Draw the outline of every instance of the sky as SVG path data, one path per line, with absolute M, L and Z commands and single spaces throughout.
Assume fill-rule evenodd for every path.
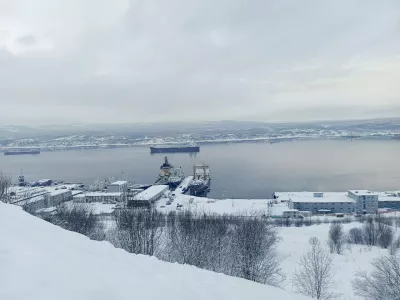
M 141 0 L 0 0 L 0 124 L 58 124 L 228 120 L 295 121 L 396 117 L 400 114 L 400 0 L 303 0 L 197 0 Z

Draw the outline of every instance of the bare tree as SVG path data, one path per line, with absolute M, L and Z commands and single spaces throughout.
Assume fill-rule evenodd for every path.
M 363 237 L 365 244 L 372 246 L 373 246 L 377 245 L 378 237 L 378 233 L 377 226 L 372 217 L 368 216 L 370 217 L 367 217 L 366 222 L 363 227 L 362 229 L 363 231 Z
M 359 228 L 355 227 L 350 229 L 347 238 L 347 242 L 353 244 L 364 244 L 363 233 L 363 231 Z
M 8 190 L 11 185 L 11 177 L 0 172 L 0 201 L 7 203 L 9 202 L 8 199 Z
M 339 223 L 335 222 L 331 224 L 329 232 L 329 239 L 328 243 L 330 248 L 331 253 L 335 252 L 340 255 L 343 251 L 344 241 L 344 234 L 343 225 Z
M 293 283 L 295 290 L 299 293 L 313 298 L 326 300 L 333 299 L 339 296 L 332 291 L 335 286 L 333 278 L 334 274 L 333 269 L 332 259 L 329 254 L 321 248 L 319 240 L 313 236 L 310 240 L 311 249 L 301 259 L 299 263 L 299 267 L 295 272 L 293 278 Z
M 47 216 L 45 220 L 49 222 L 59 226 L 67 230 L 73 231 L 87 236 L 91 239 L 94 233 L 97 238 L 99 233 L 98 231 L 101 227 L 98 219 L 94 213 L 93 208 L 87 204 L 75 203 L 71 205 L 62 204 L 57 207 L 55 214 Z
M 271 227 L 267 225 L 264 221 L 257 218 L 248 218 L 250 219 L 245 219 L 237 226 L 233 238 L 234 252 L 236 271 L 236 276 L 261 283 L 266 283 L 270 285 L 277 286 L 284 280 L 284 276 L 279 267 L 279 262 L 275 250 L 278 240 L 277 232 Z
M 394 236 L 393 231 L 391 227 L 383 223 L 379 223 L 378 228 L 379 235 L 378 236 L 378 243 L 381 247 L 386 249 L 392 244 Z
M 117 247 L 121 247 L 129 252 L 137 254 L 143 254 L 153 256 L 159 248 L 161 243 L 162 232 L 164 224 L 164 216 L 160 213 L 153 209 L 151 210 L 134 209 L 132 210 L 123 210 L 116 214 L 116 222 L 117 226 L 116 235 L 114 238 L 113 242 Z
M 393 255 L 386 257 L 380 257 L 372 262 L 373 270 L 371 274 L 364 272 L 357 273 L 356 278 L 352 283 L 355 294 L 367 300 L 396 300 L 400 299 L 400 261 L 398 256 Z

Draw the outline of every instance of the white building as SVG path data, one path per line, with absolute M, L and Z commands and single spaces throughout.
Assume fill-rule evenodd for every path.
M 90 192 L 85 194 L 85 200 L 84 202 L 89 203 L 95 202 L 106 203 L 114 203 L 123 202 L 124 200 L 124 193 L 122 192 L 118 192 L 114 193 L 110 192 Z M 80 198 L 81 202 L 83 202 L 82 198 Z
M 49 207 L 56 206 L 64 202 L 72 200 L 73 198 L 72 194 L 70 190 L 66 190 L 62 189 L 60 190 L 56 190 L 52 191 L 45 195 L 46 207 Z
M 356 202 L 355 205 L 355 212 L 359 213 L 360 214 L 369 214 L 376 213 L 378 209 L 378 201 L 379 193 L 372 192 L 367 190 L 349 190 L 348 193 L 348 197 L 352 199 Z
M 152 186 L 142 192 L 138 194 L 134 197 L 134 200 L 146 200 L 150 202 L 156 201 L 157 200 L 168 190 L 168 186 L 166 185 L 155 185 L 153 186 Z
M 76 203 L 86 203 L 86 198 L 85 194 L 76 194 L 78 195 L 74 195 L 73 198 L 73 202 Z
M 73 199 L 72 192 L 66 187 L 53 186 L 51 187 L 13 187 L 11 190 L 11 203 L 16 205 L 25 206 L 30 209 L 43 209 L 43 208 L 56 206 L 64 202 L 69 201 Z
M 162 197 L 166 191 L 170 188 L 166 185 L 154 185 L 143 191 L 134 196 L 132 199 L 128 200 L 128 204 L 127 202 L 128 207 L 130 207 L 149 206 L 150 205 Z
M 324 214 L 329 213 L 342 213 L 349 214 L 354 212 L 355 205 L 356 201 L 348 196 L 347 193 L 341 192 L 296 192 L 292 193 L 288 193 L 288 207 L 291 209 L 295 209 L 301 211 L 307 211 L 311 212 L 315 214 L 322 213 Z
M 127 192 L 128 188 L 128 182 L 126 181 L 117 181 L 112 183 L 107 186 L 107 192 L 110 193 L 123 193 Z

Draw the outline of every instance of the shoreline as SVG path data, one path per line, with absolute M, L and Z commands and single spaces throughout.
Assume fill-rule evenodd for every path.
M 349 141 L 366 140 L 386 141 L 391 140 L 396 141 L 400 141 L 392 136 L 364 136 L 354 138 L 350 137 L 336 136 L 322 136 L 320 137 L 273 137 L 241 139 L 211 140 L 201 140 L 195 141 L 196 144 L 201 145 L 208 145 L 250 143 L 269 143 L 273 144 L 280 143 L 285 143 L 299 141 L 337 140 Z M 25 150 L 38 149 L 43 152 L 58 152 L 63 151 L 84 150 L 107 149 L 120 149 L 125 148 L 148 147 L 162 145 L 173 145 L 180 144 L 180 142 L 168 142 L 164 143 L 131 144 L 109 144 L 87 145 L 65 146 L 43 147 L 38 145 L 13 147 L 0 147 L 0 152 L 3 152 L 17 150 Z

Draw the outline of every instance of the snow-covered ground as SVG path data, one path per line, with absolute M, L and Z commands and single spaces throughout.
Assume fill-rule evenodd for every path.
M 290 292 L 293 288 L 291 280 L 296 267 L 302 255 L 306 253 L 310 248 L 309 243 L 309 238 L 316 237 L 320 240 L 322 246 L 329 252 L 327 243 L 328 239 L 328 233 L 330 224 L 322 224 L 309 227 L 285 227 L 277 228 L 278 232 L 282 239 L 277 250 L 282 260 L 281 266 L 287 277 L 284 288 Z M 335 273 L 336 288 L 334 292 L 343 294 L 339 300 L 362 299 L 353 295 L 351 280 L 354 279 L 355 273 L 362 270 L 370 271 L 371 267 L 370 262 L 377 257 L 388 254 L 388 250 L 375 246 L 371 247 L 363 245 L 351 245 L 351 247 L 346 247 L 342 255 L 332 254 Z M 343 224 L 346 233 L 351 228 L 357 226 L 361 226 L 360 223 Z
M 305 300 L 309 298 L 298 295 L 276 288 L 183 265 L 162 262 L 152 257 L 130 254 L 120 249 L 115 248 L 107 242 L 96 242 L 76 233 L 67 231 L 26 213 L 20 207 L 0 202 L 0 299 L 65 300 L 88 300 L 159 299 L 170 300 L 202 299 L 231 300 L 254 299 Z
M 189 210 L 193 212 L 215 214 L 230 214 L 246 216 L 262 216 L 281 217 L 284 211 L 289 209 L 287 203 L 274 199 L 217 199 L 198 197 L 187 195 L 177 194 L 171 204 L 167 206 L 168 198 L 161 198 L 156 203 L 156 207 L 159 211 L 167 213 L 171 211 Z M 334 215 L 314 215 L 311 217 L 315 222 L 318 218 L 321 222 L 331 222 L 335 220 L 341 220 Z M 358 220 L 352 216 L 345 216 L 352 221 Z M 272 202 L 272 205 L 267 205 Z
M 215 199 L 198 197 L 187 195 L 177 194 L 173 202 L 169 205 L 167 205 L 168 198 L 163 198 L 156 202 L 156 207 L 162 212 L 168 212 L 178 210 L 190 210 L 194 212 L 203 213 L 230 214 L 241 215 L 267 215 L 268 209 L 268 202 L 271 200 L 265 199 L 227 199 L 219 200 Z

